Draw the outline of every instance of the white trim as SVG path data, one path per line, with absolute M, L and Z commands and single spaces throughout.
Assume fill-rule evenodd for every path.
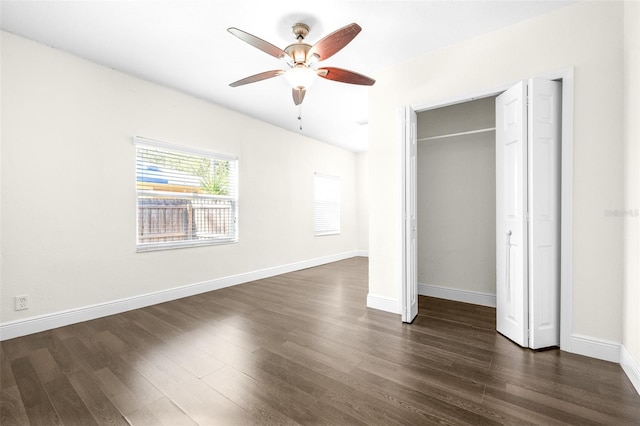
M 356 255 L 362 257 L 369 257 L 369 251 L 367 250 L 357 250 Z
M 367 307 L 370 308 L 392 313 L 397 314 L 401 314 L 400 303 L 398 300 L 376 295 L 369 293 L 367 296 Z
M 0 324 L 0 341 L 35 333 L 123 312 L 224 288 L 274 276 L 321 265 L 354 257 L 359 253 L 355 251 L 351 251 L 263 269 L 226 277 L 219 278 L 132 297 L 53 313 Z
M 496 295 L 492 294 L 460 289 L 439 286 L 421 283 L 418 283 L 418 294 L 421 295 L 467 303 L 495 308 L 496 306 Z
M 408 295 L 411 294 L 410 282 L 412 262 L 413 261 L 410 247 L 411 241 L 411 221 L 409 217 L 411 209 L 411 168 L 406 166 L 410 161 L 410 131 L 408 127 L 410 124 L 409 116 L 412 112 L 410 107 L 405 106 L 398 111 L 398 116 L 400 135 L 401 163 L 405 166 L 401 168 L 401 186 L 402 202 L 401 206 L 402 232 L 402 261 L 401 296 L 399 309 L 401 314 L 401 320 L 406 323 L 411 322 L 413 318 L 409 319 L 409 309 L 410 305 Z
M 561 227 L 560 243 L 561 249 L 560 268 L 561 272 L 560 317 L 560 348 L 567 351 L 571 351 L 571 336 L 573 332 L 573 127 L 574 69 L 571 68 L 560 73 L 560 77 L 555 78 L 562 78 L 562 123 L 561 174 Z
M 224 160 L 237 161 L 239 157 L 226 154 L 223 154 L 203 149 L 199 149 L 170 142 L 161 141 L 139 136 L 134 136 L 132 139 L 132 143 L 137 146 L 139 145 L 167 149 L 167 150 L 183 152 L 193 154 L 219 158 Z
M 398 250 L 399 259 L 398 268 L 394 271 L 397 275 L 399 280 L 398 294 L 400 295 L 400 299 L 396 301 L 397 306 L 393 311 L 390 304 L 385 308 L 377 306 L 383 302 L 377 300 L 377 296 L 368 295 L 367 300 L 367 306 L 389 312 L 396 312 L 401 314 L 400 320 L 404 323 L 406 315 L 406 299 L 404 296 L 407 292 L 407 284 L 406 280 L 407 272 L 406 233 L 406 207 L 407 199 L 405 185 L 407 165 L 408 160 L 406 157 L 406 126 L 405 119 L 407 106 L 403 106 L 397 110 L 397 132 L 398 143 L 396 144 L 398 157 L 400 164 L 398 178 L 400 189 L 398 202 L 399 226 L 399 231 L 396 235 L 396 241 L 400 249 Z
M 602 360 L 618 363 L 620 362 L 620 343 L 602 340 L 586 336 L 576 335 L 572 335 L 570 344 L 572 349 L 570 352 L 581 355 Z
M 624 345 L 620 345 L 620 364 L 623 369 L 635 388 L 637 393 L 640 395 L 640 363 L 634 359 Z

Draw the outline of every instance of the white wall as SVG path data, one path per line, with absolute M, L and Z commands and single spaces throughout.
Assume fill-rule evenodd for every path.
M 625 157 L 625 198 L 626 202 L 624 211 L 628 213 L 624 218 L 625 269 L 624 282 L 624 331 L 622 343 L 635 362 L 631 362 L 635 366 L 625 366 L 626 369 L 634 368 L 636 380 L 634 384 L 640 393 L 640 235 L 640 218 L 637 213 L 640 208 L 640 2 L 626 2 L 624 11 L 625 21 L 625 52 L 624 75 L 625 91 L 624 99 L 625 113 L 624 117 Z
M 3 257 L 0 322 L 5 323 L 107 302 L 314 259 L 322 259 L 339 254 L 355 254 L 358 247 L 356 154 L 263 123 L 196 98 L 120 73 L 2 31 L 2 178 L 2 231 L 1 252 Z M 239 240 L 237 244 L 142 253 L 136 253 L 135 151 L 130 138 L 137 135 L 240 157 Z M 313 238 L 313 174 L 317 171 L 342 177 L 342 235 Z M 15 312 L 12 298 L 18 294 L 29 294 L 30 310 Z
M 369 177 L 368 152 L 362 152 L 357 154 L 357 212 L 358 210 L 357 219 L 358 249 L 361 255 L 368 255 L 369 245 Z
M 495 246 L 496 206 L 495 131 L 491 131 L 454 136 L 450 135 L 495 127 L 495 98 L 488 98 L 425 111 L 418 114 L 417 184 L 418 228 L 418 282 L 426 295 L 432 294 L 430 287 L 435 286 L 440 293 L 446 289 L 453 289 L 482 294 L 494 300 L 496 291 L 496 269 Z M 427 139 L 447 135 L 443 138 Z
M 370 147 L 369 154 L 371 187 L 377 190 L 371 193 L 370 228 L 370 299 L 386 300 L 389 306 L 399 306 L 400 284 L 401 234 L 400 153 L 397 111 L 403 105 L 433 105 L 487 91 L 535 75 L 575 67 L 574 89 L 573 222 L 573 333 L 597 341 L 620 343 L 622 338 L 622 221 L 607 217 L 604 210 L 623 205 L 622 176 L 623 135 L 622 128 L 623 100 L 623 4 L 616 2 L 580 2 L 562 9 L 449 47 L 386 70 L 376 75 L 377 81 L 370 91 Z

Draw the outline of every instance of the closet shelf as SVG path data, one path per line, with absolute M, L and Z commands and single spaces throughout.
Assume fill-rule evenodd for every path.
M 468 135 L 487 132 L 494 131 L 496 130 L 495 126 L 490 128 L 487 128 L 475 130 L 456 133 L 440 135 L 417 139 L 418 142 L 424 141 L 428 141 L 451 137 Z

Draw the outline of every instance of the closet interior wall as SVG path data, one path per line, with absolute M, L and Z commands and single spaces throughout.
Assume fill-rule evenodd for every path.
M 430 294 L 425 289 L 449 289 L 455 292 L 475 293 L 495 299 L 496 266 L 495 249 L 496 210 L 495 149 L 495 97 L 488 97 L 418 113 L 417 195 L 418 215 L 418 281 L 421 294 Z

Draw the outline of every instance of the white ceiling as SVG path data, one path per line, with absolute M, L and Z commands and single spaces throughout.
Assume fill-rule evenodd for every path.
M 565 6 L 572 2 L 560 1 L 288 1 L 199 1 L 183 0 L 61 1 L 1 0 L 0 27 L 4 30 L 74 54 L 105 66 L 188 93 L 292 131 L 357 152 L 367 150 L 367 120 L 369 88 L 317 79 L 308 91 L 302 106 L 302 132 L 298 128 L 298 109 L 293 103 L 290 89 L 282 76 L 236 88 L 228 87 L 229 83 L 256 73 L 281 68 L 281 62 L 243 42 L 226 31 L 228 27 L 235 26 L 282 48 L 294 42 L 290 27 L 297 22 L 307 23 L 311 28 L 307 43 L 312 44 L 333 31 L 355 21 L 364 29 L 348 46 L 320 65 L 341 67 L 376 78 L 377 71 L 425 53 Z

